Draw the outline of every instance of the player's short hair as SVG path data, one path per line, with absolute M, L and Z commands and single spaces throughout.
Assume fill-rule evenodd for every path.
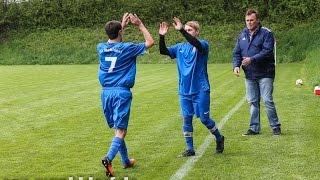
M 255 14 L 258 21 L 260 17 L 260 16 L 258 11 L 254 9 L 248 9 L 246 13 L 246 16 L 248 16 L 252 14 Z
M 198 22 L 199 21 L 189 21 L 185 24 L 191 27 L 197 31 L 201 30 L 200 29 L 200 26 Z
M 112 20 L 114 21 L 110 21 L 106 23 L 105 27 L 105 31 L 109 38 L 110 39 L 114 39 L 118 37 L 118 34 L 119 32 L 122 28 L 122 26 L 120 22 L 118 21 Z

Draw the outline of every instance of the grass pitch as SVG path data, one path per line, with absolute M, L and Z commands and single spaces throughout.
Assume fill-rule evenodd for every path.
M 0 179 L 62 179 L 83 177 L 85 178 L 104 179 L 104 169 L 100 163 L 100 159 L 108 149 L 113 133 L 105 124 L 100 107 L 100 89 L 97 78 L 97 65 L 74 65 L 40 66 L 0 66 Z M 262 134 L 254 137 L 242 137 L 241 134 L 247 130 L 249 121 L 248 105 L 245 103 L 226 123 L 222 129 L 222 133 L 226 136 L 225 152 L 221 155 L 214 155 L 215 144 L 213 140 L 209 147 L 184 178 L 186 179 L 319 179 L 320 135 L 320 111 L 319 107 L 320 99 L 312 93 L 312 88 L 307 85 L 299 87 L 295 86 L 295 80 L 301 78 L 307 81 L 304 64 L 278 64 L 277 69 L 274 96 L 275 103 L 282 126 L 283 135 L 274 138 L 269 127 L 262 102 Z M 138 64 L 136 84 L 133 90 L 133 100 L 129 125 L 128 134 L 126 138 L 129 154 L 138 160 L 137 166 L 132 169 L 122 169 L 118 155 L 113 164 L 118 180 L 127 177 L 131 179 L 169 179 L 188 159 L 176 157 L 185 149 L 181 128 L 182 124 L 180 116 L 177 89 L 177 76 L 175 64 L 158 64 L 148 65 Z M 243 76 L 238 79 L 232 75 L 230 64 L 209 64 L 208 69 L 211 85 L 211 116 L 218 122 L 245 96 Z M 202 144 L 208 132 L 198 119 L 194 120 L 194 140 L 196 149 Z

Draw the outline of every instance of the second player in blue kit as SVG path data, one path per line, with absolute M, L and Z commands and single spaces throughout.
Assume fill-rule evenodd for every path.
M 224 136 L 219 131 L 214 120 L 210 118 L 210 87 L 207 70 L 207 65 L 209 49 L 209 45 L 208 41 L 197 38 L 199 34 L 199 24 L 195 21 L 189 21 L 184 26 L 178 18 L 174 17 L 173 20 L 173 27 L 177 30 L 186 38 L 187 42 L 179 43 L 171 46 L 167 48 L 165 42 L 165 34 L 167 33 L 169 26 L 166 22 L 161 22 L 159 30 L 160 40 L 159 42 L 160 54 L 167 55 L 176 60 L 178 72 L 179 84 L 179 93 L 181 112 L 183 119 L 183 133 L 185 138 L 187 149 L 182 154 L 183 157 L 194 156 L 195 152 L 193 144 L 193 116 L 196 115 L 207 128 L 216 138 L 216 153 L 222 153 L 224 149 Z

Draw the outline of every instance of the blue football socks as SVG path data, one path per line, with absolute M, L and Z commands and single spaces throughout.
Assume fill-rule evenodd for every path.
M 129 161 L 128 154 L 126 144 L 124 140 L 123 140 L 122 144 L 119 149 L 119 154 L 120 152 L 122 162 L 124 165 L 129 164 L 130 164 L 130 159 Z
M 192 116 L 187 116 L 183 117 L 183 122 L 184 120 L 183 127 L 183 133 L 185 138 L 186 144 L 188 150 L 194 150 L 193 141 L 193 131 L 192 120 Z
M 121 147 L 123 143 L 123 139 L 122 139 L 118 137 L 114 137 L 113 139 L 110 147 L 106 157 L 108 158 L 108 160 L 112 161 L 115 157 L 117 153 L 118 152 L 120 147 Z
M 215 136 L 216 140 L 217 141 L 221 141 L 222 139 L 222 137 L 218 129 L 217 128 L 212 132 L 211 130 L 211 133 Z
M 193 137 L 192 136 L 190 137 L 185 137 L 187 148 L 189 150 L 194 150 L 193 141 Z
M 215 136 L 216 140 L 217 141 L 221 141 L 222 139 L 222 137 L 220 133 L 218 128 L 217 128 L 215 124 L 216 124 L 214 120 L 210 118 L 209 118 L 205 121 L 204 125 L 205 123 L 205 125 L 214 136 Z

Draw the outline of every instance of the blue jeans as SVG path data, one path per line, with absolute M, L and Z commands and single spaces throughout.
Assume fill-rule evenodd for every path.
M 261 96 L 265 104 L 267 116 L 268 116 L 270 127 L 273 129 L 279 127 L 281 125 L 278 118 L 272 94 L 273 92 L 273 83 L 274 79 L 270 78 L 263 78 L 256 80 L 252 80 L 246 79 L 245 83 L 246 85 L 247 100 L 250 106 L 250 129 L 254 131 L 255 132 L 260 132 L 261 127 L 260 126 L 260 98 Z

